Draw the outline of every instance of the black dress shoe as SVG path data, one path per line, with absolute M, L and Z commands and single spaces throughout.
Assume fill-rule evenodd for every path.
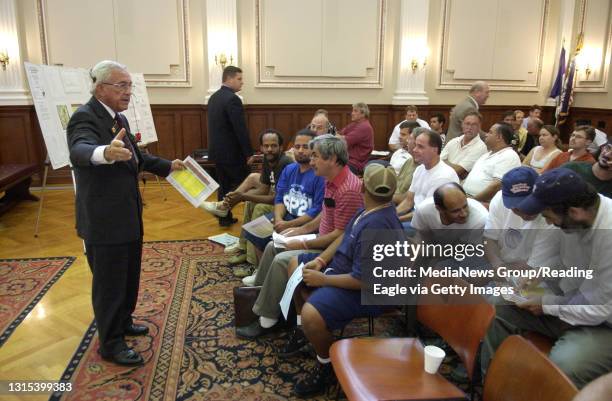
M 143 365 L 144 361 L 141 355 L 137 352 L 130 348 L 128 348 L 113 354 L 106 354 L 98 350 L 98 352 L 104 360 L 120 365 L 124 366 L 128 366 Z
M 231 226 L 239 220 L 237 218 L 229 217 L 225 217 L 223 218 L 219 218 L 219 226 L 224 227 L 229 227 Z
M 300 327 L 296 326 L 291 331 L 284 346 L 278 350 L 277 355 L 282 358 L 288 358 L 296 355 L 301 352 L 304 347 L 308 344 L 308 341 Z
M 236 336 L 244 338 L 253 339 L 272 332 L 276 331 L 279 325 L 278 323 L 273 326 L 269 328 L 263 328 L 260 324 L 259 319 L 256 319 L 254 322 L 247 326 L 239 327 L 236 328 Z
M 146 326 L 142 325 L 132 324 L 125 329 L 125 335 L 134 336 L 139 336 L 148 334 L 149 330 L 150 329 Z

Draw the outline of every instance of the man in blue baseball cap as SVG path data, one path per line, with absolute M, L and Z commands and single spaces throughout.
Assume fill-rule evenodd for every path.
M 485 338 L 482 354 L 482 368 L 486 369 L 495 351 L 507 336 L 533 330 L 556 341 L 548 356 L 579 388 L 612 369 L 612 199 L 604 197 L 572 170 L 561 168 L 543 173 L 535 182 L 532 193 L 515 204 L 517 210 L 526 215 L 540 214 L 550 223 L 562 229 L 548 230 L 543 251 L 530 257 L 528 264 L 537 270 L 539 279 L 546 282 L 549 289 L 541 296 L 532 296 L 516 306 L 499 305 L 496 309 L 496 316 Z

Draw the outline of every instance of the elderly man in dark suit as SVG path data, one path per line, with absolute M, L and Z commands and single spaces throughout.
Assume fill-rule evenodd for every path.
M 209 160 L 216 162 L 216 173 L 219 184 L 218 195 L 218 200 L 222 202 L 226 194 L 234 190 L 249 175 L 250 171 L 248 166 L 249 160 L 253 153 L 246 124 L 242 102 L 236 94 L 243 87 L 242 69 L 234 66 L 228 66 L 223 71 L 221 88 L 212 95 L 208 102 L 208 134 Z M 220 215 L 219 222 L 220 226 L 229 226 L 235 222 L 231 213 L 226 209 L 214 214 Z
M 132 317 L 136 305 L 139 285 L 143 233 L 142 210 L 142 201 L 138 187 L 138 173 L 143 170 L 165 177 L 172 171 L 185 168 L 180 160 L 169 161 L 140 152 L 130 131 L 127 120 L 120 112 L 126 110 L 131 98 L 132 80 L 125 66 L 113 61 L 102 61 L 91 70 L 92 86 L 92 98 L 75 112 L 69 122 L 67 129 L 68 143 L 76 180 L 76 226 L 78 235 L 84 240 L 88 262 L 93 274 L 92 287 L 92 301 L 100 342 L 99 352 L 103 358 L 121 365 L 137 365 L 143 363 L 143 358 L 126 344 L 124 336 L 129 335 L 147 335 L 148 326 L 135 324 Z
M 485 104 L 489 96 L 489 85 L 483 81 L 476 81 L 470 88 L 468 96 L 451 110 L 448 130 L 446 136 L 446 143 L 455 138 L 463 134 L 462 127 L 462 123 L 465 116 L 470 112 L 478 111 L 480 106 Z

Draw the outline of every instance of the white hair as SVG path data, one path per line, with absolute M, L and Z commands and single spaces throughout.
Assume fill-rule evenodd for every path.
M 108 79 L 112 72 L 112 71 L 117 70 L 128 71 L 126 66 L 115 61 L 107 60 L 103 60 L 98 63 L 91 69 L 89 74 L 92 81 L 90 92 L 94 96 L 97 87 Z

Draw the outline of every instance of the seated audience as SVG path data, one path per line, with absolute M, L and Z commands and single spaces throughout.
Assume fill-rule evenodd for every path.
M 504 174 L 513 168 L 520 166 L 520 159 L 516 152 L 512 149 L 512 143 L 515 139 L 514 133 L 510 125 L 503 123 L 496 123 L 491 128 L 485 139 L 485 143 L 489 151 L 481 156 L 476 162 L 464 182 L 463 187 L 467 194 L 471 197 L 481 202 L 489 202 L 494 195 L 498 192 L 501 187 L 501 181 Z
M 553 266 L 559 271 L 590 269 L 593 278 L 583 278 L 576 274 L 551 283 L 549 278 L 544 295 L 529 295 L 527 300 L 516 305 L 497 305 L 496 316 L 487 333 L 482 350 L 481 360 L 483 372 L 487 369 L 495 351 L 508 336 L 526 331 L 533 331 L 553 339 L 555 343 L 549 354 L 551 360 L 580 388 L 600 376 L 612 371 L 612 263 L 612 253 L 610 228 L 612 224 L 612 200 L 600 195 L 575 172 L 564 168 L 559 168 L 544 173 L 537 179 L 532 193 L 516 206 L 523 214 L 531 216 L 541 213 L 546 220 L 561 229 L 549 230 L 551 234 L 546 236 L 547 247 L 535 257 L 533 254 L 527 264 L 532 267 Z M 551 260 L 561 262 L 556 264 L 549 264 Z
M 540 105 L 535 104 L 530 108 L 529 112 L 529 116 L 523 120 L 522 125 L 523 128 L 527 128 L 527 126 L 530 120 L 535 119 L 541 119 L 542 117 L 542 113 L 543 109 Z
M 430 117 L 430 129 L 438 133 L 441 137 L 444 148 L 446 141 L 446 135 L 444 125 L 446 124 L 446 120 L 445 116 L 441 113 L 436 113 Z
M 374 134 L 373 129 L 369 121 L 369 107 L 364 103 L 356 103 L 352 106 L 351 119 L 351 123 L 342 129 L 340 135 L 346 142 L 349 156 L 348 165 L 353 173 L 359 175 L 363 172 L 364 167 L 367 162 L 374 147 Z
M 562 153 L 560 148 L 561 144 L 560 138 L 560 134 L 557 128 L 551 125 L 544 125 L 540 131 L 539 140 L 540 145 L 533 148 L 527 155 L 523 161 L 523 165 L 534 168 L 536 172 L 541 173 L 544 167 L 555 157 Z
M 337 135 L 337 128 L 329 121 L 328 116 L 328 112 L 324 109 L 318 109 L 315 114 L 310 124 L 307 128 L 313 131 L 318 135 L 326 134 Z
M 519 155 L 522 161 L 538 142 L 540 132 L 544 124 L 540 119 L 535 118 L 531 119 L 527 125 L 527 136 L 525 142 L 523 146 L 518 148 Z
M 329 350 L 334 340 L 332 331 L 340 329 L 357 317 L 376 316 L 384 311 L 384 307 L 363 305 L 361 301 L 362 249 L 368 249 L 367 237 L 362 237 L 363 230 L 400 230 L 401 226 L 391 201 L 396 188 L 396 177 L 392 168 L 373 163 L 367 166 L 364 173 L 363 190 L 366 208 L 357 212 L 346 227 L 347 234 L 336 240 L 337 244 L 320 255 L 312 254 L 303 254 L 292 259 L 288 274 L 292 274 L 299 263 L 305 263 L 303 270 L 303 284 L 316 290 L 308 298 L 305 304 L 300 295 L 300 290 L 296 290 L 296 309 L 298 313 L 298 327 L 293 331 L 280 355 L 285 356 L 293 355 L 308 341 L 313 345 L 318 362 L 315 370 L 306 377 L 297 381 L 294 390 L 299 397 L 308 397 L 323 392 L 333 377 L 333 372 L 329 356 Z M 303 326 L 303 333 L 299 326 L 300 322 Z
M 419 204 L 427 198 L 432 196 L 435 190 L 440 186 L 446 183 L 451 182 L 459 183 L 459 179 L 455 171 L 445 163 L 440 160 L 440 154 L 442 145 L 440 135 L 430 130 L 426 130 L 417 136 L 414 151 L 414 160 L 420 164 L 414 172 L 412 182 L 408 191 L 404 199 L 397 207 L 397 213 L 400 217 L 400 221 L 409 221 L 412 217 L 412 213 L 413 208 L 418 208 Z
M 463 135 L 449 141 L 443 149 L 439 158 L 455 170 L 460 179 L 464 179 L 472 168 L 481 155 L 487 152 L 487 148 L 485 144 L 481 139 L 479 135 L 481 128 L 481 124 L 482 116 L 477 112 L 470 112 L 465 115 L 462 125 Z
M 542 171 L 543 172 L 556 168 L 570 161 L 583 162 L 591 164 L 595 163 L 596 161 L 587 149 L 593 141 L 595 136 L 595 132 L 593 128 L 588 126 L 578 126 L 570 136 L 569 145 L 569 151 L 560 153 L 547 164 Z
M 310 141 L 311 155 L 311 164 L 316 175 L 326 178 L 323 208 L 319 216 L 302 226 L 286 230 L 283 234 L 293 236 L 318 232 L 316 239 L 288 242 L 286 251 L 276 249 L 273 242 L 268 243 L 259 264 L 256 274 L 245 278 L 243 282 L 247 285 L 262 285 L 261 290 L 252 310 L 259 318 L 251 325 L 237 328 L 236 333 L 240 337 L 254 338 L 271 331 L 277 323 L 281 313 L 279 304 L 287 284 L 287 264 L 292 257 L 305 252 L 319 251 L 327 247 L 344 232 L 346 224 L 360 207 L 364 206 L 361 191 L 362 181 L 347 168 L 348 158 L 346 144 L 342 139 L 329 135 L 321 135 Z
M 600 151 L 602 146 L 603 146 L 608 142 L 608 138 L 607 134 L 603 131 L 599 129 L 595 129 L 595 138 L 591 145 L 588 149 L 590 153 L 594 155 L 598 155 L 599 151 Z
M 408 143 L 408 139 L 413 129 L 419 127 L 418 123 L 405 121 L 400 124 L 399 142 L 400 146 L 397 150 L 393 153 L 389 162 L 394 169 L 398 175 L 405 162 L 412 159 L 411 155 L 407 148 Z
M 315 137 L 315 132 L 308 130 L 301 130 L 296 135 L 293 148 L 296 162 L 288 165 L 284 168 L 277 182 L 273 210 L 265 216 L 274 223 L 274 230 L 279 233 L 294 227 L 300 227 L 318 216 L 322 207 L 324 188 L 324 179 L 316 175 L 310 165 L 310 159 L 311 151 L 309 147 L 309 141 Z M 243 236 L 256 247 L 258 258 L 272 237 L 261 238 L 244 231 Z M 252 265 L 257 265 L 257 260 L 246 259 Z M 249 273 L 241 275 L 244 278 Z
M 578 173 L 585 181 L 594 186 L 599 193 L 607 197 L 612 198 L 612 137 L 602 148 L 597 162 L 591 165 L 587 163 L 571 162 L 564 164 L 563 167 L 570 169 Z
M 448 129 L 446 137 L 447 142 L 462 134 L 462 123 L 463 119 L 468 112 L 477 111 L 481 105 L 485 104 L 489 96 L 489 87 L 487 83 L 483 81 L 476 81 L 470 89 L 468 97 L 458 104 L 451 110 Z
M 243 224 L 272 211 L 272 206 L 274 198 L 275 185 L 284 167 L 293 161 L 282 153 L 283 138 L 281 133 L 273 129 L 266 129 L 259 136 L 261 150 L 264 155 L 262 174 L 254 173 L 250 175 L 240 184 L 236 190 L 228 193 L 222 202 L 203 202 L 199 207 L 212 214 L 219 217 L 227 217 L 231 209 L 241 202 L 246 202 L 244 210 Z M 255 249 L 247 243 L 243 234 L 237 245 L 229 248 L 227 253 L 241 252 L 230 259 L 230 264 L 234 265 L 244 263 L 247 259 L 252 263 L 256 263 Z M 239 276 L 244 276 L 245 269 L 239 267 L 235 272 Z
M 399 137 L 400 125 L 405 122 L 416 122 L 420 126 L 426 128 L 430 128 L 428 123 L 424 120 L 418 118 L 418 110 L 416 106 L 412 105 L 408 105 L 406 108 L 406 115 L 404 120 L 396 125 L 393 130 L 390 136 L 388 144 L 391 151 L 394 151 L 400 148 Z

